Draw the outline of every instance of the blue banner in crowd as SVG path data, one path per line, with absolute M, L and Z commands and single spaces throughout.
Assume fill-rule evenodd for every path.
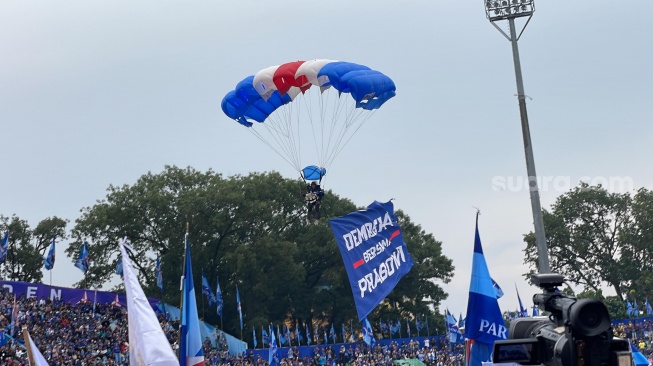
M 330 220 L 330 224 L 341 253 L 353 293 L 359 320 L 364 319 L 392 290 L 403 276 L 408 273 L 414 263 L 407 249 L 402 233 L 395 216 L 392 202 L 381 203 L 374 201 L 366 210 L 351 213 L 342 217 Z
M 77 289 L 54 286 L 50 286 L 36 283 L 29 283 L 13 281 L 0 281 L 0 289 L 12 293 L 18 297 L 23 296 L 27 298 L 31 298 L 68 302 L 74 304 L 85 302 L 101 304 L 112 304 L 116 298 L 116 292 L 97 291 L 90 289 Z M 121 306 L 126 306 L 126 295 L 119 292 L 118 297 Z M 148 297 L 148 299 L 153 308 L 157 310 L 156 305 L 160 300 Z

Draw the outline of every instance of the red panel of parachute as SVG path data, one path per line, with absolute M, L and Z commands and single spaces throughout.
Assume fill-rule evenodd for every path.
M 289 91 L 291 87 L 298 87 L 307 83 L 308 81 L 303 74 L 299 79 L 294 78 L 297 70 L 305 61 L 296 61 L 280 65 L 275 72 L 273 76 L 273 81 L 279 92 L 284 95 Z M 312 84 L 308 84 L 308 85 L 302 88 L 302 92 L 309 88 Z

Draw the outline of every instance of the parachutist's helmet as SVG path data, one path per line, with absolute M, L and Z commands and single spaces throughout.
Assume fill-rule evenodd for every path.
M 311 186 L 316 186 L 317 184 L 314 180 L 312 183 L 311 181 Z

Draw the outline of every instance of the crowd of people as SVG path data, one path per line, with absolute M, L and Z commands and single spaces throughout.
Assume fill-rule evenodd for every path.
M 93 304 L 89 302 L 74 304 L 58 301 L 22 297 L 16 298 L 8 291 L 0 291 L 0 331 L 4 330 L 4 335 L 0 337 L 0 365 L 29 365 L 27 353 L 22 340 L 22 328 L 26 327 L 39 350 L 51 365 L 71 365 L 75 366 L 98 365 L 129 365 L 129 353 L 127 310 L 123 307 L 106 304 Z M 419 340 L 383 342 L 371 347 L 361 341 L 342 345 L 321 345 L 313 347 L 311 355 L 301 355 L 297 347 L 281 348 L 277 353 L 277 363 L 282 366 L 367 366 L 376 365 L 389 366 L 396 360 L 416 359 L 428 365 L 443 366 L 459 366 L 464 364 L 463 344 L 449 345 L 444 337 L 426 337 Z M 230 355 L 224 336 L 214 343 L 207 337 L 204 342 L 205 365 L 266 366 L 269 359 L 251 350 L 241 355 Z M 639 322 L 625 321 L 615 326 L 615 335 L 628 338 L 648 357 L 653 356 L 651 341 L 653 334 L 653 323 L 649 320 Z M 169 320 L 163 313 L 158 315 L 161 326 L 174 351 L 179 352 L 178 320 Z
M 28 365 L 28 358 L 22 337 L 22 328 L 26 327 L 35 344 L 50 365 L 71 365 L 75 366 L 98 365 L 129 365 L 128 323 L 127 310 L 123 307 L 106 304 L 94 304 L 87 302 L 72 304 L 61 301 L 53 301 L 42 299 L 20 297 L 15 299 L 12 293 L 0 291 L 0 328 L 3 332 L 0 349 L 0 365 Z M 215 365 L 235 361 L 235 357 L 229 355 L 224 336 L 214 347 L 208 338 L 204 345 L 206 359 Z M 165 334 L 173 349 L 178 352 L 179 347 L 178 332 L 180 323 L 176 320 L 167 320 L 163 314 L 159 314 L 158 319 Z

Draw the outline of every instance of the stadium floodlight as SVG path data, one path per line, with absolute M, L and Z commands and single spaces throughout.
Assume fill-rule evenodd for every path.
M 527 169 L 532 212 L 534 221 L 535 236 L 538 255 L 538 268 L 540 273 L 550 273 L 548 253 L 536 173 L 526 106 L 526 97 L 524 89 L 518 47 L 518 41 L 529 22 L 535 10 L 534 0 L 484 0 L 487 17 L 491 24 L 511 42 L 517 87 L 517 95 L 519 104 L 521 123 Z M 528 17 L 521 31 L 517 34 L 515 18 Z M 510 34 L 506 34 L 495 22 L 508 20 Z
M 486 0 L 485 3 L 487 17 L 491 22 L 512 18 L 528 16 L 532 16 L 535 9 L 533 0 Z

